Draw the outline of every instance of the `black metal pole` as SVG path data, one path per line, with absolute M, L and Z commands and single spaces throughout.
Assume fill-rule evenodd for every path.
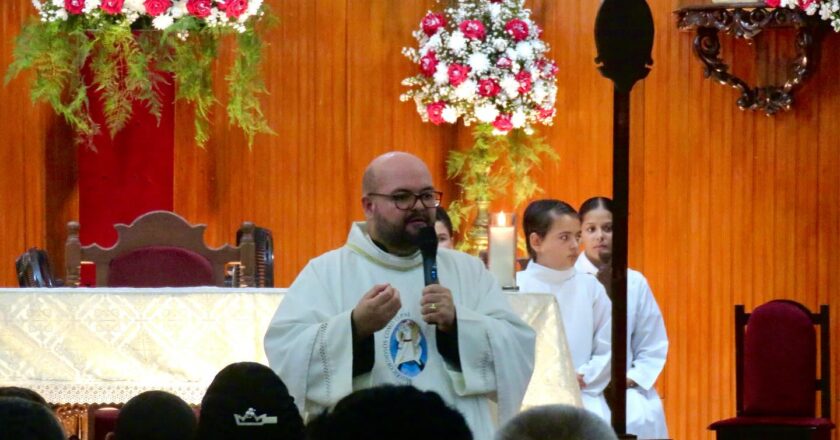
M 602 74 L 614 82 L 613 133 L 613 199 L 614 205 L 613 222 L 612 276 L 610 283 L 612 298 L 612 391 L 612 427 L 622 440 L 636 437 L 626 433 L 627 313 L 627 274 L 629 195 L 629 170 L 630 94 L 635 82 L 646 77 L 650 70 L 654 31 L 652 15 L 645 0 L 604 0 L 596 18 L 595 37 L 598 54 L 596 61 Z
M 630 94 L 614 88 L 613 131 L 613 239 L 611 291 L 612 295 L 612 378 L 614 396 L 612 400 L 612 426 L 618 435 L 626 434 L 626 396 L 627 310 L 627 275 L 629 183 L 629 128 Z

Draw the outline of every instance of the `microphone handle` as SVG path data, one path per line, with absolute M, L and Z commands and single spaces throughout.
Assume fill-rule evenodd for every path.
M 424 259 L 424 277 L 425 285 L 435 284 L 439 284 L 438 277 L 438 273 L 435 259 Z

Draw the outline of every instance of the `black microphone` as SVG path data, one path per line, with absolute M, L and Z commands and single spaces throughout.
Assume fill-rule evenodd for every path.
M 420 229 L 417 241 L 423 260 L 425 285 L 438 284 L 438 276 L 436 262 L 436 257 L 438 246 L 438 239 L 434 227 L 427 226 Z

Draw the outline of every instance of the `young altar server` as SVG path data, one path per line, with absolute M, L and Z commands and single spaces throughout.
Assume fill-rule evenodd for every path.
M 610 411 L 604 396 L 604 390 L 610 380 L 611 342 L 611 303 L 604 288 L 594 276 L 575 271 L 574 266 L 578 256 L 581 225 L 576 210 L 566 203 L 558 200 L 539 200 L 531 203 L 524 212 L 523 226 L 528 252 L 531 259 L 525 270 L 517 273 L 517 284 L 522 292 L 542 292 L 554 294 L 557 298 L 574 367 L 577 373 L 584 407 L 609 422 Z
M 662 315 L 646 279 L 640 272 L 628 268 L 627 279 L 627 337 L 627 364 L 626 423 L 627 431 L 642 439 L 668 438 L 668 434 L 662 403 L 654 385 L 665 364 L 668 347 L 668 340 Z M 575 265 L 578 271 L 597 275 L 600 267 L 604 265 L 603 257 L 612 252 L 613 214 L 612 200 L 604 197 L 593 197 L 582 203 L 579 213 L 582 224 L 582 242 L 584 251 L 579 257 Z

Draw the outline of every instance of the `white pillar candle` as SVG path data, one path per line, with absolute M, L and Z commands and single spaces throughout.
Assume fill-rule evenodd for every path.
M 512 214 L 502 212 L 492 215 L 493 221 L 489 229 L 488 267 L 491 273 L 495 276 L 502 287 L 515 287 L 515 261 L 516 243 L 515 222 Z

